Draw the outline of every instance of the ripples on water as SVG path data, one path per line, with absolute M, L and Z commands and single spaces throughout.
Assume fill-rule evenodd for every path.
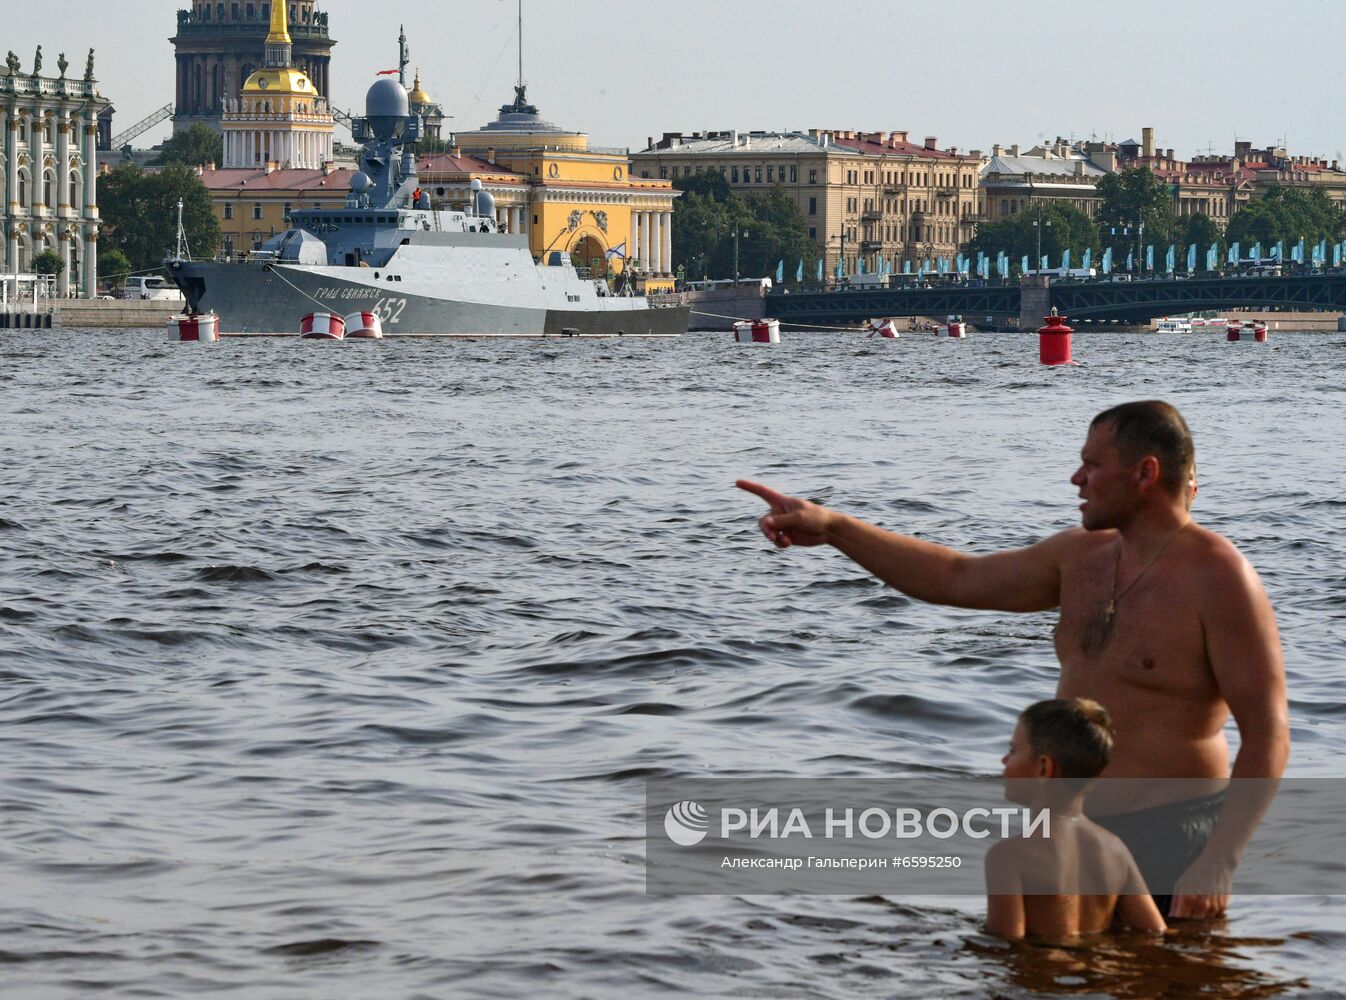
M 409 342 L 333 345 L 267 340 L 200 347 L 163 344 L 157 332 L 0 335 L 0 680 L 1 980 L 5 997 L 227 994 L 246 996 L 882 996 L 1156 995 L 1341 994 L 1342 906 L 1334 899 L 1237 900 L 1227 927 L 1155 943 L 1009 947 L 979 934 L 980 899 L 644 897 L 643 779 L 661 774 L 887 775 L 931 768 L 970 775 L 994 770 L 1018 709 L 1053 690 L 1052 619 L 928 608 L 882 588 L 835 553 L 769 550 L 756 531 L 757 501 L 730 486 L 745 474 L 931 539 L 986 550 L 1025 543 L 1076 520 L 1071 474 L 1089 416 L 1122 399 L 1162 396 L 1180 404 L 1198 436 L 1202 522 L 1233 537 L 1260 569 L 1279 613 L 1290 678 L 1296 776 L 1335 774 L 1343 747 L 1342 381 L 1343 336 L 1274 334 L 1271 345 L 1226 344 L 1209 337 L 1076 336 L 1080 368 L 1039 369 L 1034 337 L 975 334 L 963 343 L 912 336 L 894 343 L 794 334 L 778 349 L 735 347 L 723 335 L 693 334 L 678 342 Z

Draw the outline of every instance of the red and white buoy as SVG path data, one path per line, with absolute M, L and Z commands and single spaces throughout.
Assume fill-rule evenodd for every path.
M 754 321 L 737 321 L 732 325 L 736 342 L 744 343 L 780 344 L 780 325 L 778 320 L 772 319 L 763 319 Z
M 383 339 L 383 335 L 380 318 L 376 313 L 366 311 L 347 315 L 344 320 L 346 330 L 345 339 Z
M 966 338 L 966 323 L 958 316 L 948 316 L 947 327 L 947 335 L 952 338 Z
M 1044 365 L 1064 365 L 1073 364 L 1071 353 L 1071 336 L 1074 330 L 1064 324 L 1067 317 L 1059 316 L 1054 306 L 1050 315 L 1045 318 L 1046 326 L 1039 329 L 1039 353 L 1040 363 Z
M 341 317 L 332 313 L 324 312 L 316 312 L 305 315 L 301 321 L 301 337 L 305 339 L 340 340 L 344 339 L 346 326 L 345 320 Z
M 1262 321 L 1257 321 L 1253 323 L 1254 333 L 1254 340 L 1257 342 L 1266 342 L 1268 335 L 1268 327 L 1266 323 Z
M 218 342 L 218 316 L 212 312 L 203 313 L 185 314 L 172 317 L 168 320 L 170 338 L 179 342 Z
M 868 338 L 878 337 L 882 339 L 899 339 L 899 332 L 893 319 L 887 318 L 880 320 L 870 320 Z

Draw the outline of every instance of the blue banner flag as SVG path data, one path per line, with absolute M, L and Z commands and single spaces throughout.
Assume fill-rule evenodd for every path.
M 796 278 L 795 276 L 796 283 L 802 283 L 804 279 L 804 260 L 800 258 L 796 272 Z
M 1126 263 L 1126 269 L 1128 273 L 1133 271 L 1134 255 L 1132 251 L 1128 250 L 1128 253 Z
M 1260 262 L 1263 252 L 1262 244 L 1259 240 L 1253 246 L 1250 252 L 1250 257 L 1254 263 Z
M 1197 248 L 1196 244 L 1190 244 L 1188 248 L 1186 267 L 1187 272 L 1191 273 L 1196 270 L 1197 254 Z
M 1206 271 L 1215 271 L 1218 266 L 1218 246 L 1213 244 L 1207 251 L 1206 260 Z
M 912 261 L 906 259 L 903 263 L 903 274 L 911 274 Z
M 1282 262 L 1284 255 L 1284 240 L 1278 240 L 1272 250 L 1272 257 L 1278 262 Z
M 783 259 L 781 259 L 776 270 L 775 282 L 779 285 L 784 283 L 784 272 L 785 264 Z
M 842 278 L 844 273 L 843 266 L 843 262 L 840 258 L 836 264 L 834 270 L 834 274 L 837 279 Z
M 1173 273 L 1176 268 L 1176 244 L 1170 244 L 1165 257 L 1165 261 L 1166 273 Z
M 1061 261 L 1061 269 L 1064 271 L 1070 268 L 1071 253 L 1069 247 L 1063 251 Z
M 1333 245 L 1332 252 L 1332 266 L 1335 268 L 1341 266 L 1342 252 L 1342 247 L 1340 243 Z
M 1048 269 L 1048 255 L 1043 255 L 1040 260 L 1040 270 L 1045 271 Z
M 816 279 L 820 284 L 823 280 L 824 276 L 824 262 L 821 256 L 817 262 L 816 273 Z
M 1297 253 L 1296 260 L 1301 263 L 1305 263 L 1306 248 L 1304 236 L 1299 239 L 1296 249 Z
M 857 274 L 862 275 L 867 273 L 867 272 L 864 256 L 857 257 Z
M 1113 261 L 1113 248 L 1109 247 L 1104 250 L 1102 257 L 1102 271 L 1105 276 L 1111 273 Z
M 956 257 L 956 270 L 960 273 L 965 270 L 965 260 L 964 255 L 958 254 Z
M 1231 265 L 1237 265 L 1239 261 L 1240 243 L 1234 242 L 1229 248 L 1227 258 L 1227 263 Z
M 1023 255 L 1021 259 L 1021 275 L 1026 274 L 1029 270 L 1029 263 L 1027 255 Z
M 1147 245 L 1145 255 L 1145 270 L 1150 271 L 1154 271 L 1154 246 L 1152 243 L 1151 245 Z
M 1091 266 L 1092 252 L 1092 248 L 1086 248 L 1084 251 L 1081 262 L 1081 267 L 1087 269 Z

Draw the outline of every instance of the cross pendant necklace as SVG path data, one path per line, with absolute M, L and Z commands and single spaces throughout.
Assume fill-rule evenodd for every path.
M 1105 634 L 1109 633 L 1116 614 L 1118 602 L 1134 587 L 1151 567 L 1157 562 L 1169 545 L 1185 525 L 1175 529 L 1141 570 L 1119 593 L 1117 588 L 1122 546 L 1121 538 L 1118 541 L 1112 583 L 1110 600 L 1105 610 L 1103 626 Z

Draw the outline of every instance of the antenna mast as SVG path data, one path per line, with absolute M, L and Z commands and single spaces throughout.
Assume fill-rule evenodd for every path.
M 405 88 L 406 84 L 405 73 L 406 68 L 409 63 L 409 55 L 404 25 L 400 26 L 399 45 L 399 83 Z
M 522 6 L 523 0 L 518 0 L 518 77 L 517 82 L 521 87 L 523 84 L 522 74 L 523 62 L 523 29 Z

